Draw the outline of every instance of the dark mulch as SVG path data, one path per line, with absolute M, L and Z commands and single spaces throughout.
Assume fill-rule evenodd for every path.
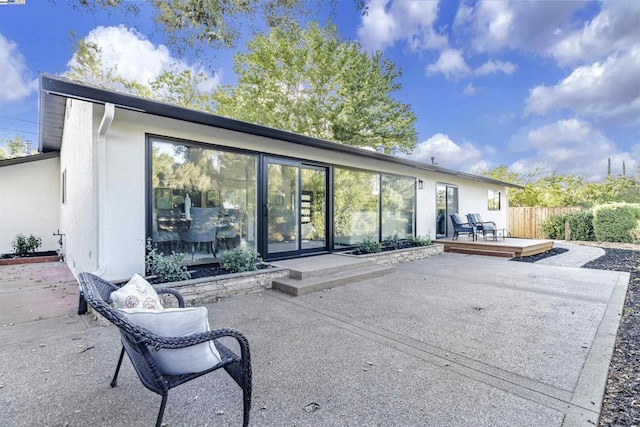
M 12 253 L 10 254 L 4 254 L 0 255 L 0 259 L 6 259 L 19 258 L 17 257 L 24 258 L 36 257 L 49 256 L 54 256 L 58 255 L 57 252 L 53 251 L 44 251 L 42 252 L 33 252 L 18 256 L 18 255 Z
M 214 276 L 217 276 L 227 274 L 231 274 L 231 271 L 223 268 L 216 264 L 211 265 L 195 266 L 188 269 L 192 279 Z
M 509 259 L 512 261 L 526 262 L 533 263 L 538 261 L 542 259 L 561 254 L 569 250 L 565 248 L 554 248 L 550 250 L 543 253 L 530 256 Z
M 588 268 L 629 272 L 631 276 L 613 355 L 610 366 L 599 426 L 625 426 L 640 425 L 640 251 L 620 249 L 605 249 L 605 255 L 584 265 L 583 268 Z
M 202 265 L 189 266 L 188 270 L 190 274 L 190 279 L 195 279 L 208 277 L 212 277 L 229 274 L 232 274 L 233 272 L 220 266 L 219 264 L 206 264 Z M 260 270 L 272 268 L 272 266 L 268 264 L 263 263 L 257 265 L 257 269 Z M 156 277 L 152 277 L 147 279 L 151 284 L 162 284 Z
M 395 246 L 383 246 L 379 252 L 363 252 L 356 249 L 348 253 L 355 255 L 369 255 L 382 252 L 394 251 L 396 250 L 412 248 L 422 247 L 418 245 L 405 242 L 399 242 L 401 243 Z

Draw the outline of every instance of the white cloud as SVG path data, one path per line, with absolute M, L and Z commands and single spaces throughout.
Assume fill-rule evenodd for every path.
M 632 153 L 622 151 L 617 148 L 614 142 L 588 122 L 576 119 L 563 120 L 529 131 L 523 144 L 535 152 L 533 156 L 516 161 L 509 168 L 520 173 L 534 171 L 537 167 L 547 170 L 552 170 L 562 174 L 574 174 L 584 176 L 587 181 L 596 181 L 601 179 L 607 174 L 607 159 L 611 158 L 613 173 L 620 173 L 623 160 L 629 174 L 639 165 Z
M 164 71 L 173 69 L 179 71 L 190 69 L 196 73 L 204 70 L 189 65 L 171 56 L 167 47 L 163 45 L 156 46 L 135 30 L 122 25 L 115 27 L 106 27 L 100 26 L 91 31 L 84 40 L 94 43 L 100 48 L 104 70 L 113 69 L 116 74 L 127 80 L 145 84 L 157 77 Z M 218 83 L 218 76 L 211 77 L 207 74 L 208 79 L 199 89 L 207 92 L 213 90 Z M 66 66 L 76 65 L 75 54 Z
M 442 73 L 449 79 L 455 79 L 467 76 L 472 72 L 471 70 L 465 61 L 460 50 L 454 49 L 447 49 L 442 51 L 438 60 L 434 64 L 430 64 L 426 69 L 428 75 L 432 75 L 438 73 Z
M 498 72 L 502 72 L 508 75 L 514 73 L 518 66 L 510 62 L 496 61 L 489 60 L 476 69 L 475 72 L 476 75 L 482 76 Z
M 463 92 L 464 95 L 470 96 L 475 94 L 477 90 L 472 83 L 468 83 Z
M 557 38 L 558 31 L 562 29 L 561 25 L 578 9 L 589 3 L 584 1 L 537 1 L 533 0 L 501 1 L 481 0 L 473 6 L 462 4 L 459 8 L 454 23 L 454 28 L 467 35 L 475 49 L 480 52 L 495 52 L 505 48 L 518 49 L 542 49 L 547 47 L 551 41 Z
M 637 45 L 640 38 L 640 2 L 634 1 L 610 1 L 602 3 L 602 10 L 591 21 L 586 23 L 582 29 L 571 31 L 566 34 L 561 34 L 561 38 L 552 45 L 547 52 L 561 64 L 567 64 L 584 61 L 592 61 L 597 60 L 614 51 L 630 49 Z
M 426 163 L 431 163 L 431 157 L 435 157 L 435 162 L 442 167 L 471 172 L 486 168 L 486 162 L 483 161 L 483 155 L 482 151 L 470 143 L 457 144 L 450 139 L 447 134 L 437 133 L 428 139 L 418 144 L 414 150 L 411 159 Z
M 526 103 L 525 114 L 543 114 L 552 110 L 570 109 L 584 115 L 605 118 L 628 120 L 639 122 L 640 112 L 640 47 L 624 54 L 615 54 L 602 63 L 598 62 L 591 65 L 578 67 L 567 77 L 556 85 L 550 87 L 542 85 L 532 89 Z
M 437 17 L 439 5 L 437 1 L 405 0 L 372 0 L 367 4 L 368 8 L 362 19 L 362 23 L 358 30 L 358 36 L 364 48 L 369 51 L 382 50 L 400 41 L 405 41 L 410 49 L 416 51 L 427 49 L 440 49 L 447 45 L 447 37 L 434 29 L 433 25 Z
M 17 101 L 25 98 L 37 90 L 38 84 L 38 79 L 32 79 L 24 57 L 20 52 L 17 45 L 0 34 L 0 102 L 8 102 Z

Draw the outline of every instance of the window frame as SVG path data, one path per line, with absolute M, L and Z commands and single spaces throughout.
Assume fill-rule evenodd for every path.
M 488 210 L 491 211 L 500 211 L 501 209 L 501 191 L 497 190 L 488 190 Z

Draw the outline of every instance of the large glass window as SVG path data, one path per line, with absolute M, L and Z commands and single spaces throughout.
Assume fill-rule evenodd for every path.
M 336 248 L 353 245 L 363 241 L 366 237 L 379 241 L 379 222 L 380 175 L 365 171 L 348 169 L 336 167 L 334 178 L 334 244 Z
M 152 209 L 151 228 L 153 245 L 163 252 L 182 252 L 188 255 L 185 260 L 189 262 L 209 262 L 225 251 L 237 247 L 256 248 L 256 172 L 257 156 L 165 141 L 153 140 L 151 146 L 151 197 Z
M 396 235 L 400 238 L 403 239 L 414 235 L 415 213 L 415 178 L 382 175 L 382 238 Z

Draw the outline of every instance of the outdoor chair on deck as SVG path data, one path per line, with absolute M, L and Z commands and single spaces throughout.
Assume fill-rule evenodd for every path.
M 244 335 L 233 329 L 217 329 L 202 333 L 195 333 L 191 335 L 173 337 L 159 336 L 132 322 L 125 312 L 111 307 L 108 302 L 112 292 L 118 290 L 119 287 L 94 275 L 82 272 L 78 277 L 81 291 L 86 301 L 93 309 L 119 328 L 123 345 L 113 379 L 110 384 L 114 388 L 117 384 L 117 377 L 126 351 L 142 384 L 148 389 L 162 396 L 162 401 L 157 418 L 156 427 L 161 426 L 169 390 L 188 381 L 217 370 L 223 368 L 243 390 L 243 425 L 248 426 L 251 403 L 252 383 L 251 379 L 252 375 L 248 340 Z M 199 372 L 176 374 L 161 373 L 160 352 L 183 351 L 188 348 L 193 350 L 204 343 L 213 344 L 218 354 L 213 366 Z M 240 356 L 217 340 L 223 337 L 230 337 L 236 340 L 240 349 Z M 174 295 L 180 307 L 184 309 L 184 300 L 178 291 L 167 289 L 156 289 L 157 294 L 166 293 Z M 181 353 L 177 363 L 190 359 Z M 151 310 L 139 311 L 145 315 Z M 165 356 L 174 357 L 165 352 Z M 199 360 L 190 360 L 197 364 Z
M 463 223 L 460 217 L 456 212 L 450 215 L 452 222 L 454 230 L 453 239 L 457 239 L 460 234 L 468 234 L 475 241 L 475 230 L 472 224 L 467 223 Z
M 475 227 L 476 231 L 481 233 L 486 240 L 487 234 L 491 234 L 494 239 L 496 238 L 497 228 L 495 222 L 491 221 L 485 222 L 481 220 L 480 214 L 466 214 L 469 223 L 474 227 Z

